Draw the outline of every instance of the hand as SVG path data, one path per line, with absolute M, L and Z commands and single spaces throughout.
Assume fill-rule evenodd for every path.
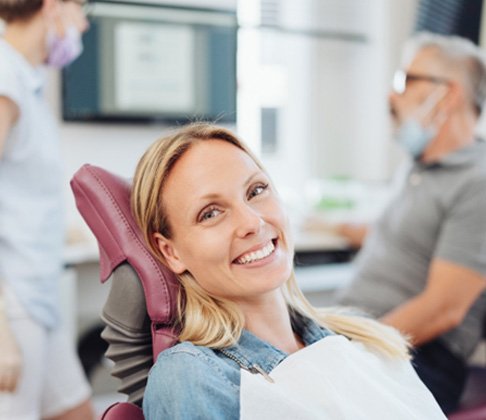
M 364 224 L 342 223 L 335 226 L 335 232 L 339 235 L 344 237 L 348 240 L 349 244 L 355 248 L 360 248 L 363 244 L 365 239 L 368 232 L 368 225 Z
M 11 330 L 7 320 L 3 313 L 0 313 L 0 392 L 14 392 L 18 384 L 20 376 L 22 362 L 20 350 L 16 340 Z

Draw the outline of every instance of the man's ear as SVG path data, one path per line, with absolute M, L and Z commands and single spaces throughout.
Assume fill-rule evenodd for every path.
M 155 233 L 153 236 L 158 246 L 159 250 L 166 260 L 169 267 L 173 272 L 177 274 L 181 274 L 187 270 L 184 264 L 181 260 L 171 240 L 167 239 L 163 235 L 159 233 Z
M 462 104 L 465 99 L 465 93 L 462 85 L 455 81 L 451 81 L 448 86 L 442 85 L 437 88 L 436 92 L 441 99 L 440 99 L 436 108 L 435 108 L 431 118 L 432 122 L 440 126 L 446 121 L 449 116 L 455 113 L 458 107 Z
M 449 114 L 453 113 L 455 109 L 463 103 L 467 101 L 467 96 L 464 88 L 461 84 L 456 81 L 451 81 L 448 88 L 449 90 L 443 102 L 443 111 Z

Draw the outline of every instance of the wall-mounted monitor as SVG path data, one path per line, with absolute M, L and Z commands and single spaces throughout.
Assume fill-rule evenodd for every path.
M 83 36 L 84 50 L 79 59 L 62 71 L 62 108 L 64 121 L 152 121 L 185 122 L 203 119 L 233 122 L 236 118 L 236 61 L 237 27 L 236 13 L 230 11 L 210 10 L 124 2 L 96 1 L 90 13 L 90 29 Z

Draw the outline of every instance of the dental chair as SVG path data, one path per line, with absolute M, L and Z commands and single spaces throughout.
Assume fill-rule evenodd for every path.
M 110 282 L 110 292 L 101 315 L 106 326 L 101 334 L 108 344 L 107 357 L 115 363 L 111 374 L 120 379 L 119 391 L 128 396 L 127 402 L 117 403 L 107 408 L 101 417 L 102 420 L 143 420 L 141 406 L 148 373 L 158 354 L 176 343 L 178 334 L 174 325 L 179 287 L 175 276 L 154 258 L 145 246 L 143 237 L 132 216 L 130 209 L 130 186 L 129 182 L 101 168 L 85 164 L 74 175 L 71 184 L 78 209 L 98 241 L 100 257 L 100 278 L 102 283 Z M 486 420 L 486 368 L 472 368 L 459 411 L 449 416 L 449 420 Z
M 106 325 L 101 335 L 108 343 L 106 356 L 115 363 L 111 374 L 121 380 L 119 391 L 127 395 L 129 399 L 124 403 L 117 403 L 107 409 L 102 416 L 102 420 L 143 420 L 141 404 L 149 370 L 157 356 L 163 350 L 172 346 L 177 340 L 177 332 L 174 326 L 177 296 L 179 287 L 174 275 L 154 258 L 145 246 L 143 237 L 135 223 L 130 210 L 130 184 L 125 180 L 98 167 L 85 165 L 75 173 L 71 185 L 78 209 L 98 241 L 100 262 L 100 278 L 102 283 L 109 281 L 111 288 L 100 318 Z

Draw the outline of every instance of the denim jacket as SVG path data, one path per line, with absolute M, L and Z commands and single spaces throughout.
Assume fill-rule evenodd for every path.
M 221 350 L 215 350 L 200 346 L 196 346 L 189 342 L 182 342 L 171 348 L 161 352 L 150 372 L 143 400 L 143 409 L 146 420 L 157 420 L 170 419 L 174 420 L 201 419 L 224 420 L 238 419 L 240 410 L 240 367 L 256 374 L 268 375 L 288 355 L 244 329 L 238 344 Z M 307 346 L 333 333 L 309 319 L 298 316 L 293 318 L 293 329 L 299 335 L 306 346 Z

